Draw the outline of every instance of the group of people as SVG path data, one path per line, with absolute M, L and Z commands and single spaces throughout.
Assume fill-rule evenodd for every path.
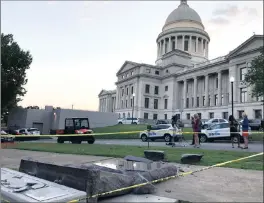
M 230 132 L 230 134 L 232 142 L 232 148 L 234 148 L 234 139 L 236 136 L 238 144 L 238 148 L 247 149 L 248 149 L 248 135 L 249 125 L 249 121 L 247 117 L 247 114 L 244 112 L 242 116 L 243 116 L 242 127 L 242 134 L 244 141 L 244 147 L 241 147 L 240 144 L 240 133 L 237 133 L 240 131 L 239 124 L 232 115 L 229 116 Z
M 232 143 L 232 148 L 234 148 L 234 143 L 235 137 L 237 138 L 238 146 L 238 148 L 247 149 L 248 149 L 248 135 L 249 125 L 249 121 L 245 112 L 243 113 L 242 130 L 242 134 L 244 141 L 244 147 L 241 147 L 240 144 L 240 131 L 239 124 L 234 118 L 231 114 L 229 117 L 230 131 L 230 135 Z M 194 114 L 194 115 L 191 119 L 192 128 L 194 133 L 193 135 L 193 139 L 191 145 L 194 145 L 195 148 L 199 148 L 200 146 L 200 136 L 202 128 L 202 124 L 201 120 L 198 115 L 199 114 Z

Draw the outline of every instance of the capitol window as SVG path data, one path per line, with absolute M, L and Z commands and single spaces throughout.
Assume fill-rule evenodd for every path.
M 184 51 L 188 51 L 188 40 L 185 40 L 184 43 Z
M 146 71 L 147 73 L 151 73 L 151 72 L 150 68 L 147 68 Z
M 241 103 L 245 103 L 247 100 L 247 88 L 240 88 L 240 101 Z

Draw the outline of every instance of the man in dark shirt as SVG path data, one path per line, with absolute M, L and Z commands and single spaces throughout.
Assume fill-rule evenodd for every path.
M 237 138 L 238 144 L 238 148 L 240 148 L 240 141 L 238 132 L 237 127 L 238 129 L 238 122 L 234 119 L 233 115 L 230 115 L 229 117 L 230 133 L 231 140 L 232 144 L 232 148 L 234 148 L 234 139 Z

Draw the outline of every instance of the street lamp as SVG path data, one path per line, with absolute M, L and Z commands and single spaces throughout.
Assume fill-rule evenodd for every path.
M 234 108 L 233 93 L 233 84 L 235 80 L 236 79 L 232 76 L 230 77 L 231 87 L 231 101 L 232 115 L 233 119 L 234 117 Z
M 130 124 L 133 124 L 133 120 L 134 106 L 134 101 L 135 93 L 133 93 L 132 96 L 133 96 L 132 101 L 132 123 Z

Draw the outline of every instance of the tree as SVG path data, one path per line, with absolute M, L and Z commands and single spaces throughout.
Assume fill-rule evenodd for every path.
M 245 81 L 248 85 L 253 87 L 252 90 L 252 96 L 259 97 L 264 96 L 264 51 L 263 49 L 264 47 L 262 47 L 261 54 L 252 61 L 251 66 L 245 76 Z
M 22 100 L 21 96 L 22 97 L 26 94 L 26 90 L 23 86 L 27 83 L 26 74 L 26 70 L 29 69 L 33 59 L 29 51 L 25 51 L 20 48 L 18 44 L 14 41 L 12 33 L 6 35 L 2 33 L 1 36 L 1 115 L 5 115 L 14 107 L 16 107 L 17 103 Z

